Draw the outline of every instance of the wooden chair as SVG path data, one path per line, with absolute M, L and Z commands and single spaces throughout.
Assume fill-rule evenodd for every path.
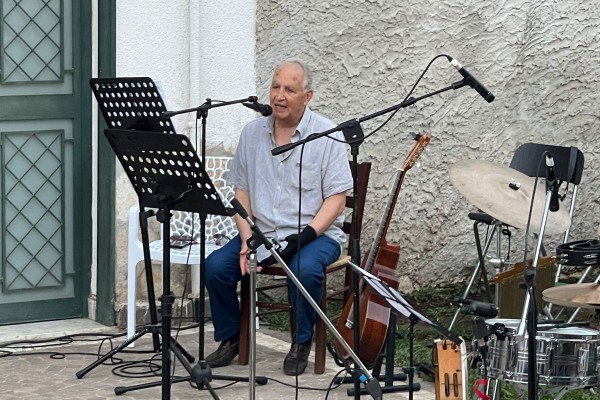
M 342 295 L 346 298 L 350 295 L 351 271 L 347 268 L 351 258 L 351 249 L 349 245 L 347 255 L 343 255 L 334 263 L 326 267 L 323 284 L 323 294 L 320 307 L 323 312 L 327 313 L 327 301 L 334 297 L 338 297 Z M 249 356 L 249 334 L 248 330 L 249 316 L 249 279 L 243 279 L 241 285 L 241 315 L 239 365 L 247 365 Z M 358 232 L 362 231 L 363 214 L 370 171 L 372 163 L 359 163 L 357 167 L 358 180 L 357 193 L 357 216 Z M 324 374 L 325 366 L 326 344 L 326 324 L 318 317 L 315 328 L 315 355 L 314 374 Z M 289 313 L 292 330 L 291 334 L 292 338 L 295 328 L 295 324 L 291 310 L 288 292 L 288 303 L 281 303 L 262 301 L 256 301 L 259 309 L 258 316 L 272 313 L 285 311 Z M 332 273 L 346 268 L 344 287 L 328 294 L 327 287 L 327 275 Z M 286 276 L 282 268 L 276 264 L 268 267 L 264 267 L 259 275 Z M 287 282 L 257 287 L 257 293 L 287 286 Z M 348 236 L 348 244 L 350 244 L 352 228 L 351 222 L 345 221 L 342 229 Z M 354 199 L 350 194 L 346 199 L 346 208 L 352 210 L 354 206 Z

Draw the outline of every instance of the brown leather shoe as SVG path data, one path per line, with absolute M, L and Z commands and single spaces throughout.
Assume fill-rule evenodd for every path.
M 239 351 L 239 341 L 233 343 L 230 341 L 223 341 L 216 350 L 205 358 L 205 360 L 211 368 L 216 368 L 225 366 L 229 365 L 234 358 L 238 355 Z
M 294 376 L 301 375 L 305 370 L 307 366 L 308 362 L 308 358 L 310 351 L 311 347 L 309 344 L 308 346 L 300 344 L 293 343 L 291 349 L 284 360 L 283 366 L 283 370 L 286 375 L 290 376 Z

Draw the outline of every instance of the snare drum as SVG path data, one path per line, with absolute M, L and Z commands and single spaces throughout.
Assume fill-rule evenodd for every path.
M 578 327 L 566 327 L 538 331 L 536 337 L 536 367 L 540 386 L 582 387 L 597 385 L 598 381 L 598 345 L 600 341 L 600 332 L 591 329 Z M 493 378 L 515 383 L 527 383 L 528 375 L 528 344 L 527 335 L 523 341 L 517 342 L 514 337 L 520 320 L 508 319 L 490 319 L 485 322 L 491 326 L 497 323 L 503 324 L 506 328 L 507 333 L 504 338 L 493 334 L 490 338 L 488 354 L 489 376 Z

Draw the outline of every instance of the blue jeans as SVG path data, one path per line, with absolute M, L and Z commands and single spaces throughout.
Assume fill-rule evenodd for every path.
M 220 342 L 239 333 L 240 327 L 240 306 L 236 291 L 238 282 L 242 279 L 239 264 L 239 254 L 241 247 L 241 241 L 238 235 L 221 248 L 210 254 L 205 261 L 205 280 L 210 302 L 212 319 L 215 330 L 214 335 L 215 341 Z M 322 234 L 314 241 L 301 248 L 299 255 L 301 264 L 298 269 L 298 254 L 294 255 L 287 264 L 317 304 L 321 302 L 324 268 L 338 259 L 341 251 L 340 246 L 336 241 Z M 288 277 L 288 282 L 297 329 L 296 336 L 294 342 L 301 343 L 311 339 L 314 325 L 316 321 L 316 313 Z

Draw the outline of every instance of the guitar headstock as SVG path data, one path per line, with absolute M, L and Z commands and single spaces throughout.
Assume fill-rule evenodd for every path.
M 414 166 L 429 143 L 431 139 L 431 135 L 428 133 L 419 134 L 415 135 L 416 142 L 406 159 L 403 165 L 403 170 L 407 171 Z

